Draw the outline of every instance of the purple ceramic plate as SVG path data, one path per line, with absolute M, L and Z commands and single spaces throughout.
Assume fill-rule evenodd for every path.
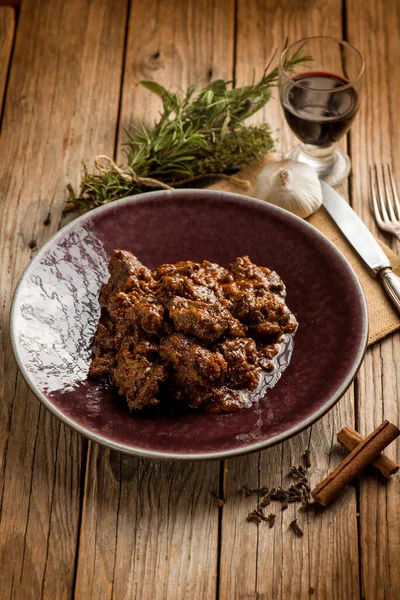
M 11 320 L 13 350 L 23 375 L 32 390 L 45 406 L 64 422 L 92 440 L 122 451 L 155 458 L 174 459 L 199 459 L 227 457 L 271 446 L 296 434 L 324 415 L 341 397 L 353 380 L 363 358 L 367 341 L 367 314 L 364 296 L 352 268 L 331 242 L 309 224 L 285 211 L 261 201 L 228 193 L 202 190 L 157 191 L 125 199 L 92 211 L 69 224 L 44 246 L 26 269 L 15 294 Z M 153 268 L 163 263 L 181 260 L 207 260 L 225 264 L 246 253 L 255 263 L 267 266 L 280 274 L 287 286 L 287 303 L 299 321 L 291 362 L 274 388 L 258 403 L 237 413 L 218 415 L 194 411 L 178 416 L 131 416 L 115 392 L 104 384 L 87 379 L 91 342 L 99 317 L 98 288 L 108 278 L 107 263 L 115 247 L 130 250 L 145 264 Z

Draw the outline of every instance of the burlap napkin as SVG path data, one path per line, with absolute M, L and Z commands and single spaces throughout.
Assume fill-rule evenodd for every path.
M 307 220 L 330 239 L 349 261 L 358 277 L 365 294 L 369 319 L 369 346 L 400 328 L 400 316 L 389 300 L 379 280 L 373 277 L 361 260 L 353 250 L 336 225 L 325 210 L 323 207 Z M 258 173 L 268 159 L 266 159 L 242 171 L 235 176 L 221 180 L 208 188 L 247 195 L 251 195 L 253 184 Z M 378 240 L 381 246 L 391 262 L 394 272 L 400 275 L 400 258 L 388 247 Z

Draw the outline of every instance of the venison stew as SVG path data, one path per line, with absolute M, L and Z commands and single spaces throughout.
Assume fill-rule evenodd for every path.
M 265 390 L 275 384 L 283 369 L 279 365 L 279 357 L 291 352 L 293 336 L 297 328 L 297 321 L 285 303 L 285 286 L 278 274 L 265 267 L 253 264 L 248 256 L 238 257 L 230 266 L 221 266 L 205 260 L 201 263 L 186 261 L 162 265 L 151 271 L 129 251 L 115 250 L 109 264 L 110 278 L 100 291 L 101 314 L 93 344 L 93 353 L 89 371 L 91 378 L 108 378 L 126 400 L 129 411 L 134 412 L 159 406 L 175 407 L 186 406 L 214 413 L 230 413 L 250 406 L 265 395 Z M 288 357 L 281 363 L 287 366 Z

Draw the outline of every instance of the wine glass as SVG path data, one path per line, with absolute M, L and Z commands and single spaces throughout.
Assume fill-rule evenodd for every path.
M 331 37 L 317 36 L 303 39 L 295 42 L 284 50 L 281 56 L 279 68 L 279 81 L 280 99 L 287 123 L 301 143 L 291 149 L 286 158 L 306 163 L 315 168 L 320 178 L 334 186 L 344 181 L 349 175 L 351 165 L 349 156 L 334 144 L 349 130 L 358 110 L 361 96 L 364 67 L 364 61 L 360 52 L 349 43 Z M 297 63 L 299 54 L 310 59 Z

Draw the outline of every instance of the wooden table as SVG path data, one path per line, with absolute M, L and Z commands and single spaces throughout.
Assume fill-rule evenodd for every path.
M 17 21 L 13 7 L 0 7 L 0 101 L 3 105 L 0 147 L 1 372 L 0 379 L 0 598 L 26 599 L 75 597 L 79 599 L 134 598 L 139 600 L 224 599 L 394 599 L 400 598 L 400 500 L 398 475 L 385 485 L 372 470 L 361 476 L 323 515 L 306 514 L 300 518 L 305 537 L 298 539 L 288 527 L 295 509 L 279 512 L 274 529 L 246 522 L 247 513 L 254 508 L 254 498 L 245 499 L 240 486 L 286 484 L 288 471 L 309 445 L 314 458 L 312 481 L 317 483 L 344 455 L 336 445 L 335 434 L 345 425 L 354 425 L 364 436 L 385 418 L 399 423 L 400 347 L 398 334 L 369 349 L 356 382 L 330 413 L 304 433 L 270 450 L 223 462 L 191 463 L 161 463 L 121 455 L 87 441 L 59 423 L 36 400 L 20 377 L 10 348 L 9 313 L 14 287 L 31 257 L 62 225 L 66 182 L 79 183 L 81 159 L 104 153 L 120 159 L 123 128 L 141 119 L 148 123 L 155 118 L 159 105 L 139 84 L 140 79 L 154 79 L 169 86 L 221 78 L 249 82 L 255 73 L 260 74 L 275 48 L 281 48 L 284 40 L 320 34 L 346 38 L 362 51 L 366 59 L 365 95 L 360 112 L 346 141 L 354 173 L 342 191 L 370 228 L 376 231 L 368 205 L 367 166 L 374 161 L 391 161 L 397 169 L 397 181 L 400 186 L 400 120 L 397 113 L 400 94 L 400 3 L 396 0 L 236 0 L 141 0 L 23 0 Z M 293 143 L 275 99 L 255 118 L 270 121 L 278 132 L 280 149 Z M 217 508 L 209 492 L 225 496 L 225 506 Z M 394 443 L 387 453 L 395 459 L 400 446 Z

